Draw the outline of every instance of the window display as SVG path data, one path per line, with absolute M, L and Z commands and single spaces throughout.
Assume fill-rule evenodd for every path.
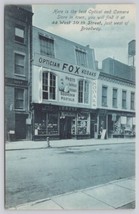
M 77 134 L 82 135 L 90 134 L 89 127 L 89 113 L 80 113 L 82 114 L 78 114 L 77 119 Z

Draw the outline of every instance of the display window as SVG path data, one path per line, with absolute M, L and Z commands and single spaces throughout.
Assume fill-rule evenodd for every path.
M 80 135 L 85 135 L 90 134 L 90 126 L 89 121 L 90 123 L 89 117 L 89 113 L 78 113 L 77 118 L 77 134 Z

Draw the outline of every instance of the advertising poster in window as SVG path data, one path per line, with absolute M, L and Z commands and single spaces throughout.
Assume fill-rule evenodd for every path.
M 135 33 L 136 27 L 136 5 L 132 3 L 82 3 L 78 3 L 11 4 L 5 4 L 4 9 L 4 78 L 5 84 L 4 88 L 5 98 L 5 148 L 4 207 L 8 210 L 68 210 L 92 210 L 135 209 L 136 205 L 135 188 L 135 180 L 137 180 L 135 169 L 136 113 L 136 37 Z

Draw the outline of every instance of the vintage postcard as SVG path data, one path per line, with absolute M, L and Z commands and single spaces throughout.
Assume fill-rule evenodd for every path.
M 135 209 L 135 156 L 136 122 L 136 43 L 135 29 L 136 25 L 136 4 L 74 4 L 20 4 L 4 5 L 4 42 L 5 116 L 5 209 L 14 210 L 96 210 Z

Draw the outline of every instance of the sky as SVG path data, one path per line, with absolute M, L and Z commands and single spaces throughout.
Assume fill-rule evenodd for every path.
M 64 4 L 66 5 L 59 4 L 38 4 L 33 6 L 33 10 L 34 14 L 33 19 L 33 25 L 40 28 L 57 35 L 70 40 L 86 46 L 89 44 L 91 48 L 94 48 L 95 52 L 95 57 L 99 62 L 100 68 L 102 60 L 108 57 L 111 57 L 124 63 L 128 63 L 128 42 L 135 39 L 135 5 L 127 4 Z M 97 29 L 89 30 L 81 30 L 81 21 L 85 21 L 86 24 L 90 21 L 90 25 L 86 25 L 82 25 L 85 27 L 98 27 L 100 26 L 91 22 L 99 22 L 101 19 L 101 30 Z M 70 21 L 70 24 L 60 24 L 60 21 Z M 53 21 L 58 21 L 58 24 L 52 24 Z M 123 24 L 113 24 L 118 21 Z M 77 25 L 72 23 L 77 20 Z M 72 15 L 73 18 L 68 19 Z M 62 18 L 66 16 L 68 18 Z M 82 16 L 83 18 L 78 19 Z M 105 23 L 107 20 L 107 25 Z

